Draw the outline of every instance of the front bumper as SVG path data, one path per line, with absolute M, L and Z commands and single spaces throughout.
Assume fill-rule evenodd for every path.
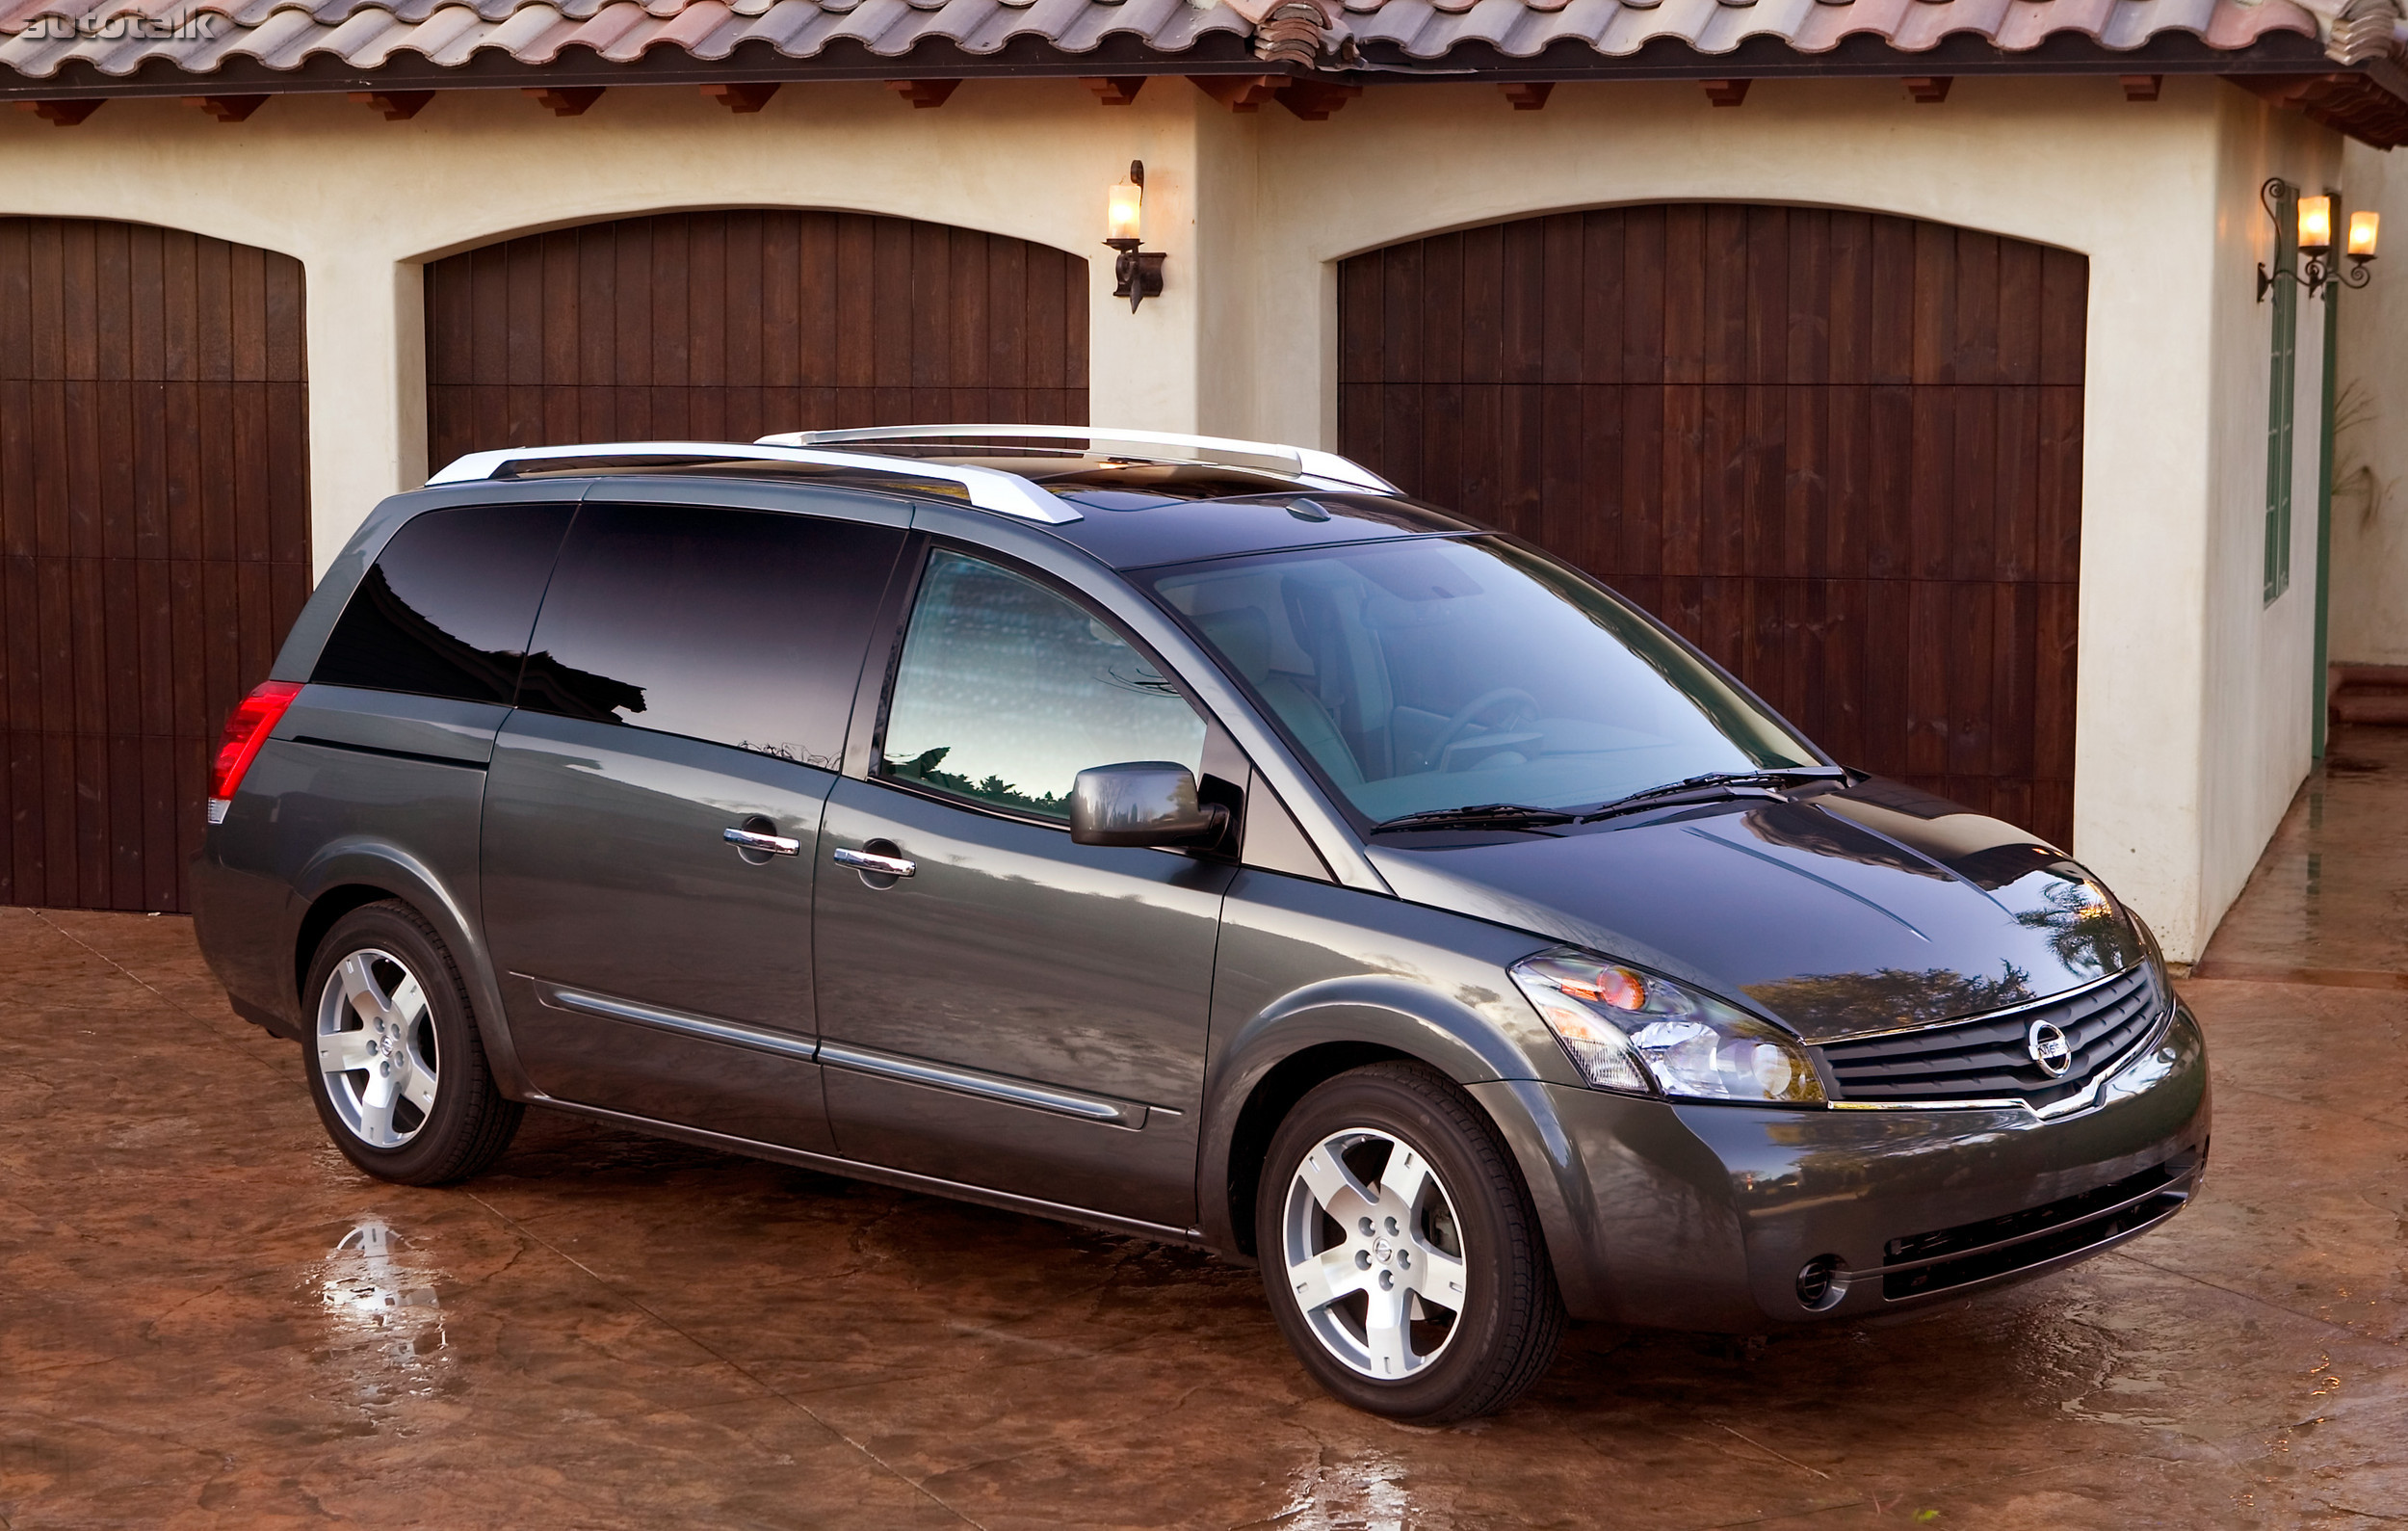
M 2045 1122 L 2025 1109 L 1782 1110 L 1657 1101 L 1543 1083 L 1504 1082 L 1474 1087 L 1516 1142 L 1570 1308 L 1576 1316 L 1682 1329 L 1746 1333 L 1832 1318 L 1861 1319 L 2056 1270 L 2135 1236 L 2177 1211 L 2198 1186 L 2209 1146 L 2210 1101 L 2205 1043 L 2194 1018 L 2180 1005 L 2159 1036 L 2112 1077 L 2095 1107 Z M 1828 1273 L 1822 1290 L 1799 1278 L 1813 1265 Z

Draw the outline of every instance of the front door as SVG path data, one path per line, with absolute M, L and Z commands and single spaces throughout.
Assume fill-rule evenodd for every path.
M 1073 845 L 1067 828 L 1067 795 L 1079 769 L 1127 760 L 1173 760 L 1200 773 L 1208 725 L 1159 670 L 1111 625 L 1047 584 L 981 558 L 936 548 L 924 568 L 870 779 L 839 781 L 827 805 L 816 910 L 823 1072 L 834 1136 L 846 1157 L 1132 1220 L 1185 1229 L 1193 1220 L 1197 1117 L 1220 901 L 1235 870 L 1225 861 L 1187 852 Z
M 517 1048 L 535 1085 L 554 1098 L 820 1152 L 829 1148 L 814 1050 L 810 913 L 820 825 L 875 612 L 903 539 L 901 528 L 770 512 L 589 504 L 579 510 L 537 620 L 514 713 L 500 733 L 488 779 L 484 843 L 485 919 Z

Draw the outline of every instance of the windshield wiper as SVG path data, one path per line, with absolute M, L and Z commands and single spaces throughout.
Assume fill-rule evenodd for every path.
M 1846 780 L 1849 772 L 1839 766 L 1804 766 L 1759 771 L 1709 773 L 1636 792 L 1581 814 L 1577 822 L 1585 824 L 1620 814 L 1685 801 L 1708 802 L 1738 795 L 1749 789 L 1773 790 L 1823 780 Z
M 1579 816 L 1571 812 L 1521 805 L 1498 803 L 1422 811 L 1399 816 L 1374 825 L 1372 831 L 1464 829 L 1534 829 L 1576 823 Z

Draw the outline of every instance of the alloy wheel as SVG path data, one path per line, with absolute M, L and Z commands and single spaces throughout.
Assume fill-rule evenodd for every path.
M 440 1063 L 431 1004 L 417 976 L 397 957 L 381 948 L 363 947 L 345 956 L 327 978 L 318 1007 L 315 1047 L 328 1100 L 344 1127 L 363 1144 L 379 1148 L 398 1148 L 414 1139 L 430 1120 L 437 1095 Z
M 1467 1297 L 1461 1228 L 1449 1194 L 1425 1155 L 1398 1137 L 1377 1129 L 1354 1128 L 1328 1135 L 1303 1156 L 1289 1190 L 1280 1224 L 1289 1291 L 1320 1344 L 1348 1368 L 1367 1378 L 1389 1381 L 1406 1379 L 1438 1359 L 1453 1337 Z

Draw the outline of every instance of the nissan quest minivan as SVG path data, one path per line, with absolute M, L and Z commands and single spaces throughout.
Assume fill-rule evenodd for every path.
M 242 1015 L 300 1046 L 329 1136 L 368 1175 L 432 1185 L 486 1170 L 533 1103 L 718 1148 L 1208 1249 L 1258 1264 L 1276 1322 L 1319 1383 L 1362 1410 L 1429 1424 L 1498 1410 L 1539 1378 L 1569 1317 L 1736 1333 L 1885 1314 L 2064 1267 L 2155 1227 L 2200 1185 L 2211 1122 L 2204 1044 L 2143 923 L 2068 855 L 2008 825 L 1830 759 L 1712 661 L 1607 588 L 1531 546 L 1414 499 L 1345 459 L 1294 447 L 1078 428 L 972 425 L 480 453 L 379 506 L 333 563 L 263 683 L 228 721 L 193 887 L 200 943 Z

